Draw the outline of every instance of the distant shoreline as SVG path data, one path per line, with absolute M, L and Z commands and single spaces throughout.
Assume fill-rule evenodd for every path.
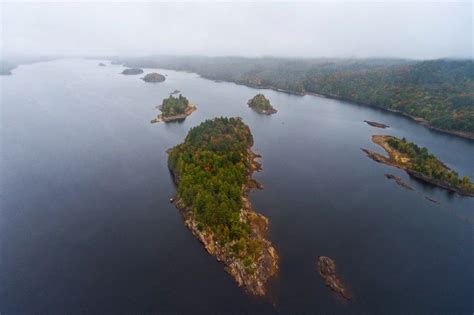
M 275 91 L 293 95 L 302 96 L 308 95 L 321 97 L 338 100 L 359 105 L 373 108 L 392 113 L 408 118 L 421 125 L 429 129 L 439 132 L 462 138 L 469 140 L 474 140 L 474 133 L 452 130 L 448 130 L 439 128 L 432 126 L 424 119 L 420 117 L 413 116 L 403 112 L 396 110 L 385 108 L 370 104 L 366 103 L 358 102 L 348 99 L 330 94 L 311 92 L 298 93 L 296 92 L 270 86 L 261 86 L 243 83 L 234 81 L 220 80 L 216 80 L 196 73 L 201 77 L 208 80 L 211 80 L 217 83 L 222 82 L 227 82 L 245 86 L 252 88 L 259 89 L 269 89 Z M 170 70 L 179 71 L 181 70 L 170 69 Z
M 257 89 L 268 89 L 288 94 L 302 96 L 309 95 L 328 98 L 368 107 L 374 108 L 399 115 L 408 118 L 417 123 L 429 129 L 442 133 L 447 134 L 472 141 L 474 141 L 474 133 L 462 131 L 444 129 L 432 126 L 423 118 L 410 115 L 406 113 L 396 110 L 381 107 L 367 103 L 359 102 L 342 97 L 330 94 L 318 92 L 319 93 L 306 91 L 302 93 L 279 88 L 272 86 L 261 86 L 253 84 L 229 80 L 212 78 L 192 71 L 179 70 L 169 67 L 152 67 L 146 66 L 145 68 L 174 70 L 173 71 L 189 73 L 194 73 L 205 79 L 213 81 L 217 83 L 222 82 L 227 82 L 245 86 Z M 4 63 L 8 66 L 0 70 L 0 75 L 12 75 L 11 71 L 21 65 L 45 61 L 57 60 L 61 58 L 45 58 L 44 59 L 20 62 L 13 64 Z M 112 64 L 127 66 L 127 62 L 114 61 L 114 59 L 105 58 L 113 63 Z M 92 59 L 84 57 L 83 59 Z M 93 58 L 98 60 L 101 58 Z
M 364 106 L 378 109 L 396 114 L 408 118 L 425 127 L 435 131 L 470 140 L 474 140 L 474 133 L 462 131 L 444 129 L 432 126 L 424 118 L 413 116 L 403 112 L 374 105 L 362 102 L 359 102 L 342 97 L 331 94 L 319 92 L 311 92 L 307 91 L 300 93 L 293 91 L 284 89 L 269 85 L 258 85 L 245 82 L 235 81 L 210 77 L 196 72 L 184 70 L 179 70 L 175 68 L 163 66 L 159 67 L 154 66 L 150 67 L 147 68 L 164 69 L 188 73 L 196 73 L 199 77 L 219 83 L 222 82 L 227 82 L 245 86 L 257 89 L 268 89 L 288 94 L 302 96 L 309 95 L 328 98 Z M 128 66 L 127 62 L 123 62 L 123 66 Z

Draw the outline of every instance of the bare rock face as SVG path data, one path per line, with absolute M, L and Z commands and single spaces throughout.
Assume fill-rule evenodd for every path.
M 122 74 L 127 75 L 133 75 L 142 74 L 144 71 L 142 69 L 134 68 L 130 68 L 128 69 L 124 69 L 122 72 Z
M 154 83 L 161 82 L 165 81 L 165 76 L 161 75 L 163 74 L 155 73 L 147 73 L 143 79 L 145 82 L 149 82 Z
M 330 258 L 326 256 L 321 256 L 318 258 L 317 265 L 318 271 L 320 275 L 325 281 L 327 286 L 331 288 L 335 292 L 342 297 L 346 299 L 352 299 L 348 291 L 345 287 L 341 280 L 337 277 L 336 270 L 336 265 L 334 261 Z

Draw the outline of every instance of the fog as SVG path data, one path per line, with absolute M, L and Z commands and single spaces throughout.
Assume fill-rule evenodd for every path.
M 44 4 L 22 3 L 1 3 L 1 49 L 4 56 L 18 54 L 89 55 L 147 55 L 151 54 L 178 55 L 300 56 L 305 57 L 395 57 L 419 59 L 428 59 L 446 57 L 473 57 L 473 8 L 471 2 L 416 3 L 400 2 L 269 2 L 237 2 L 119 3 L 50 3 Z

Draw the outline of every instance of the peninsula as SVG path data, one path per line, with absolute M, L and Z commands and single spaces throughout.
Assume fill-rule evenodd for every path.
M 267 291 L 266 282 L 278 272 L 278 256 L 275 249 L 266 237 L 269 223 L 267 218 L 253 211 L 247 195 L 250 189 L 259 186 L 252 178 L 252 172 L 260 170 L 260 165 L 255 159 L 259 156 L 252 152 L 253 138 L 249 128 L 240 118 L 216 118 L 204 122 L 190 130 L 183 143 L 176 146 L 168 151 L 168 165 L 177 186 L 177 194 L 173 201 L 183 215 L 184 223 L 203 244 L 207 251 L 225 265 L 225 270 L 235 279 L 238 284 L 251 294 L 259 296 L 265 295 Z
M 262 94 L 258 94 L 248 101 L 248 106 L 260 114 L 269 115 L 276 113 L 277 111 L 270 103 L 270 101 Z
M 164 82 L 166 78 L 165 77 L 164 75 L 157 73 L 147 73 L 144 78 L 141 79 L 146 82 L 155 83 Z
M 377 162 L 403 169 L 410 175 L 418 179 L 456 193 L 461 195 L 474 197 L 474 185 L 467 176 L 460 178 L 457 173 L 446 166 L 433 155 L 429 153 L 427 148 L 421 147 L 404 139 L 406 138 L 401 139 L 387 135 L 372 135 L 372 141 L 382 147 L 388 153 L 388 157 L 382 155 L 367 149 L 362 149 L 369 157 Z
M 183 120 L 198 108 L 189 102 L 188 99 L 180 94 L 177 98 L 172 95 L 171 94 L 168 98 L 164 99 L 162 105 L 158 106 L 162 113 L 150 122 L 155 123 L 163 121 L 166 122 L 176 121 Z

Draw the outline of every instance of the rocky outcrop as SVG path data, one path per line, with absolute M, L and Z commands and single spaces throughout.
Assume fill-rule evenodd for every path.
M 107 65 L 105 64 L 101 62 L 101 63 L 98 64 L 98 66 L 104 67 Z
M 398 176 L 391 174 L 387 174 L 389 173 L 385 174 L 385 177 L 388 179 L 394 180 L 398 185 L 408 190 L 415 190 L 412 187 L 407 184 Z
M 370 121 L 364 120 L 364 122 L 365 122 L 371 126 L 384 129 L 387 128 L 389 128 L 389 126 L 382 123 L 379 123 L 374 121 Z
M 142 69 L 136 68 L 130 68 L 128 69 L 124 69 L 122 72 L 123 75 L 135 75 L 142 74 L 144 71 Z
M 336 273 L 336 265 L 334 261 L 330 258 L 326 256 L 319 256 L 317 263 L 317 268 L 320 275 L 325 281 L 326 285 L 329 287 L 340 296 L 346 299 L 352 299 L 347 289 L 342 282 L 338 277 Z
M 155 83 L 164 82 L 166 78 L 162 74 L 156 73 L 149 73 L 145 75 L 146 76 L 141 79 L 146 82 Z

